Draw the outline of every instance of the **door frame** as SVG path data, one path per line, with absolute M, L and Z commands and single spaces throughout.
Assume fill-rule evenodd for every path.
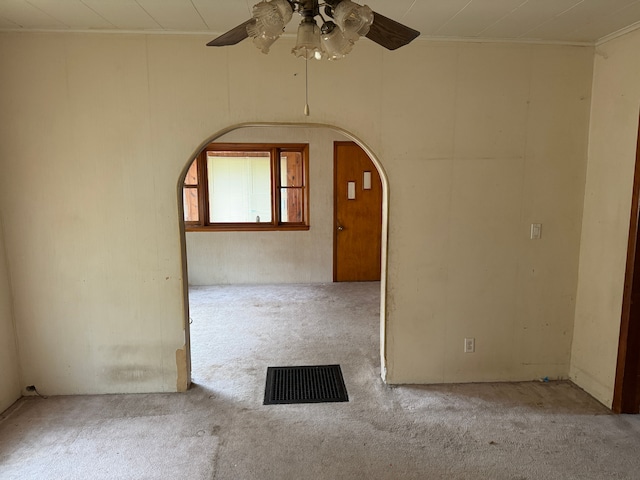
M 640 223 L 639 219 L 640 209 L 640 122 L 639 120 L 631 209 L 625 277 L 624 285 L 618 354 L 612 410 L 617 413 L 640 413 L 640 303 L 632 304 L 632 295 L 634 288 L 640 289 Z M 639 278 L 634 278 L 637 274 Z
M 349 131 L 334 125 L 318 123 L 259 122 L 258 122 L 249 122 L 232 125 L 221 130 L 206 139 L 198 146 L 187 160 L 178 178 L 176 187 L 182 270 L 183 310 L 183 317 L 182 321 L 185 335 L 185 343 L 184 358 L 178 362 L 178 378 L 183 380 L 182 384 L 188 389 L 192 383 L 191 372 L 191 349 L 189 319 L 188 274 L 186 246 L 186 235 L 184 221 L 183 190 L 184 179 L 193 160 L 213 141 L 233 131 L 245 128 L 320 128 L 332 130 L 339 133 L 362 148 L 374 164 L 380 176 L 382 184 L 382 219 L 380 301 L 380 359 L 381 367 L 380 374 L 382 379 L 386 384 L 387 374 L 387 363 L 386 312 L 387 296 L 388 248 L 389 184 L 387 175 L 380 159 L 366 143 Z

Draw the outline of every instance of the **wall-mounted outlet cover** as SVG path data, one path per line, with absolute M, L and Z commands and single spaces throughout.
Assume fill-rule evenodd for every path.
M 467 353 L 474 353 L 475 351 L 475 338 L 465 338 L 464 343 L 464 352 Z

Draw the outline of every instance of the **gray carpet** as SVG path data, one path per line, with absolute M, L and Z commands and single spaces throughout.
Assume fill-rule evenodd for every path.
M 257 479 L 493 479 L 499 480 L 550 479 L 640 479 L 640 420 L 636 417 L 610 415 L 604 407 L 569 383 L 484 384 L 388 388 L 379 379 L 378 338 L 378 284 L 332 284 L 326 285 L 226 286 L 191 289 L 194 388 L 186 394 L 165 394 L 38 398 L 23 399 L 0 419 L 0 479 L 8 479 Z M 262 405 L 267 366 L 326 364 L 341 364 L 350 398 L 349 403 L 277 405 Z

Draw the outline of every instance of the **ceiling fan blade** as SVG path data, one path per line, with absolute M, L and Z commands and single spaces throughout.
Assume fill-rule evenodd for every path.
M 254 22 L 254 18 L 252 18 L 239 25 L 206 44 L 208 46 L 225 46 L 234 45 L 240 42 L 245 39 L 249 36 L 247 32 L 247 26 Z
M 408 44 L 420 35 L 420 32 L 384 16 L 374 11 L 374 20 L 366 37 L 384 47 L 390 50 L 394 50 Z

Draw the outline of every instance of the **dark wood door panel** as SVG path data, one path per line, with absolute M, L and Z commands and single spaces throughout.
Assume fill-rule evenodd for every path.
M 622 309 L 618 357 L 613 404 L 613 410 L 618 413 L 640 413 L 640 232 L 638 216 L 640 212 L 640 127 L 639 127 L 635 170 L 632 197 L 630 225 Z
M 334 281 L 380 281 L 381 263 L 382 193 L 381 180 L 375 165 L 361 147 L 352 142 L 335 142 L 334 152 Z M 371 180 L 369 188 L 365 188 L 364 182 L 365 172 L 369 172 Z M 349 183 L 353 185 L 354 198 L 349 198 Z

